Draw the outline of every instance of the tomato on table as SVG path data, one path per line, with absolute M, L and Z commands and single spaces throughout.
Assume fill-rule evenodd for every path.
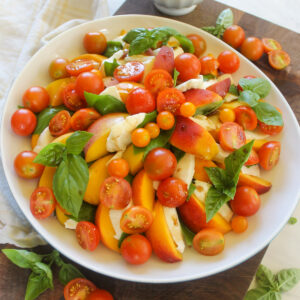
M 96 62 L 96 61 L 89 59 L 79 59 L 74 61 L 73 61 L 66 65 L 66 69 L 68 73 L 72 76 L 78 76 L 80 73 L 90 71 L 95 68 L 99 68 L 99 63 Z
M 70 132 L 69 131 L 71 127 L 71 118 L 70 114 L 67 110 L 63 110 L 59 112 L 50 120 L 49 124 L 49 128 L 51 135 L 56 136 L 60 136 L 68 132 Z
M 100 241 L 100 232 L 97 226 L 96 227 L 93 223 L 86 221 L 81 221 L 77 223 L 77 224 L 75 232 L 76 232 L 76 237 L 79 244 L 82 248 L 90 251 L 94 251 L 97 247 Z
M 136 88 L 130 92 L 125 103 L 127 111 L 131 114 L 135 114 L 143 112 L 148 113 L 154 111 L 156 106 L 155 98 L 153 96 L 150 91 L 147 90 L 142 88 Z
M 45 88 L 38 86 L 35 86 L 28 88 L 23 95 L 22 101 L 25 108 L 27 108 L 36 113 L 37 113 L 48 107 L 49 103 L 49 96 L 47 91 Z
M 180 110 L 180 114 L 185 117 L 192 117 L 196 112 L 196 106 L 191 102 L 186 102 L 182 104 L 181 103 Z
M 47 187 L 37 187 L 31 195 L 30 200 L 30 208 L 31 212 L 35 218 L 40 219 L 44 219 L 48 217 L 54 212 L 56 205 L 56 200 L 54 195 L 52 189 L 51 189 Z
M 90 281 L 84 278 L 76 278 L 72 280 L 64 287 L 64 296 L 65 300 L 83 300 L 87 299 L 88 295 L 90 294 L 98 288 Z
M 260 148 L 258 152 L 259 160 L 260 165 L 266 170 L 270 170 L 278 163 L 280 156 L 281 146 L 280 142 L 276 141 L 271 141 L 266 143 Z
M 153 69 L 162 69 L 172 74 L 174 67 L 175 64 L 174 59 L 174 54 L 172 48 L 166 46 L 162 46 L 159 51 L 155 58 L 154 62 Z
M 14 161 L 14 167 L 17 174 L 21 177 L 27 179 L 31 179 L 40 177 L 42 174 L 44 169 L 44 165 L 39 164 L 33 162 L 35 158 L 38 154 L 32 151 L 23 151 L 17 155 Z
M 242 233 L 246 231 L 248 227 L 248 223 L 247 218 L 243 216 L 237 216 L 239 215 L 232 217 L 231 224 L 232 230 L 236 233 Z
M 72 115 L 71 120 L 71 127 L 74 131 L 81 130 L 86 130 L 93 122 L 101 117 L 101 115 L 93 108 L 83 108 L 78 110 Z
M 190 79 L 196 78 L 200 73 L 201 69 L 201 64 L 198 58 L 194 55 L 190 53 L 182 53 L 175 58 L 175 67 L 178 72 L 179 72 L 178 79 L 181 81 L 186 81 Z
M 288 53 L 282 50 L 274 50 L 268 53 L 268 60 L 271 67 L 277 70 L 281 70 L 288 66 L 290 63 L 290 57 Z
M 264 52 L 264 49 L 263 44 L 261 40 L 255 37 L 249 37 L 245 39 L 241 46 L 241 53 L 249 59 L 253 61 L 260 59 Z
M 236 116 L 235 120 L 239 125 L 243 127 L 244 130 L 254 130 L 257 126 L 257 117 L 253 109 L 247 106 L 239 106 L 234 109 L 235 115 Z
M 223 35 L 223 41 L 224 41 L 228 44 L 234 48 L 239 48 L 245 39 L 245 34 L 244 29 L 237 25 L 232 25 L 228 27 L 227 27 Z
M 147 129 L 150 135 L 150 138 L 153 139 L 159 136 L 160 132 L 160 128 L 159 128 L 158 124 L 157 124 L 153 122 L 149 122 L 145 127 L 146 131 Z
M 150 134 L 147 129 L 143 128 L 137 128 L 132 132 L 131 137 L 132 143 L 137 147 L 145 147 L 149 144 L 151 139 Z
M 219 115 L 219 119 L 222 123 L 229 122 L 234 122 L 236 118 L 236 115 L 234 110 L 229 108 L 224 108 L 220 110 Z
M 123 178 L 127 176 L 129 172 L 129 165 L 127 161 L 125 159 L 121 158 L 117 158 L 110 161 L 107 167 L 108 172 L 110 176 L 114 176 Z
M 96 290 L 92 292 L 87 296 L 86 300 L 114 300 L 113 296 L 107 291 L 102 289 L 96 289 Z
M 157 95 L 158 93 L 166 88 L 169 88 L 173 86 L 173 81 L 172 76 L 166 71 L 161 69 L 157 69 L 149 72 L 147 76 L 145 78 L 144 84 L 146 89 L 150 91 L 153 95 Z
M 104 84 L 102 78 L 98 75 L 94 73 L 90 72 L 84 72 L 80 74 L 79 74 L 75 82 L 75 89 L 78 95 L 83 99 L 85 99 L 84 94 L 84 92 L 87 92 L 96 94 L 100 94 L 104 89 Z
M 221 125 L 219 134 L 220 144 L 223 149 L 227 151 L 233 151 L 240 148 L 240 147 L 244 145 L 246 141 L 246 137 L 244 131 L 241 126 L 234 122 L 226 122 Z
M 83 43 L 84 47 L 88 53 L 93 53 L 100 54 L 104 52 L 107 46 L 107 41 L 105 35 L 101 32 L 89 32 L 84 35 Z
M 194 48 L 194 55 L 199 58 L 206 50 L 206 43 L 205 39 L 200 36 L 201 35 L 195 34 L 190 34 L 186 36 L 192 41 Z
M 218 74 L 219 63 L 217 59 L 212 55 L 207 55 L 200 58 L 201 68 L 201 74 L 204 75 L 213 74 L 211 75 L 217 76 Z
M 284 126 L 274 125 L 269 125 L 264 123 L 260 121 L 258 121 L 259 127 L 261 132 L 262 132 L 269 135 L 276 135 L 280 133 L 283 129 Z
M 77 93 L 75 89 L 75 83 L 70 83 L 64 88 L 62 92 L 62 96 L 64 104 L 68 109 L 72 111 L 76 111 L 87 106 L 85 99 L 82 99 Z
M 136 265 L 142 264 L 146 262 L 150 257 L 152 253 L 152 247 L 150 243 L 147 238 L 142 235 L 138 234 L 134 234 L 129 236 L 125 238 L 121 245 L 121 253 L 123 257 L 128 263 Z
M 265 52 L 268 53 L 274 50 L 281 50 L 282 48 L 282 47 L 279 42 L 271 38 L 263 38 L 262 41 L 264 49 Z
M 49 68 L 49 74 L 52 78 L 56 80 L 59 79 L 64 78 L 69 76 L 68 71 L 67 73 L 66 67 L 69 63 L 69 61 L 67 59 L 61 58 L 60 57 L 55 59 L 50 63 Z
M 238 55 L 232 51 L 228 50 L 224 50 L 226 51 L 221 52 L 218 57 L 218 61 L 220 65 L 219 64 L 219 69 L 224 73 L 230 73 L 230 74 L 235 72 L 239 69 L 240 63 L 240 61 Z
M 251 149 L 251 151 L 248 159 L 246 163 L 245 162 L 245 166 L 249 166 L 254 165 L 259 163 L 259 157 L 257 153 L 254 149 Z
M 137 61 L 133 61 L 131 62 L 127 62 L 126 64 L 118 66 L 114 71 L 113 76 L 120 82 L 129 81 L 138 82 L 142 80 L 144 72 L 144 65 L 141 63 Z
M 167 111 L 161 111 L 157 116 L 157 123 L 160 129 L 167 130 L 172 129 L 175 123 L 175 118 L 173 114 L 171 112 Z
M 18 135 L 23 136 L 27 136 L 31 134 L 32 134 L 35 129 L 37 123 L 37 119 L 34 113 L 28 109 L 25 109 L 21 108 L 14 112 L 14 113 L 11 118 L 11 127 L 14 132 Z
M 157 101 L 157 111 L 160 112 L 164 111 L 168 111 L 174 114 L 175 115 L 179 115 L 180 113 L 180 107 L 185 101 L 185 97 L 183 93 L 175 88 L 166 88 L 158 94 Z

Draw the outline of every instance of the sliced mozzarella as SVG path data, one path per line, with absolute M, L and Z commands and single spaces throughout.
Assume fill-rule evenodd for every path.
M 260 177 L 260 169 L 258 165 L 254 165 L 247 167 L 248 166 L 243 166 L 241 170 L 242 173 L 244 174 L 251 175 L 255 176 Z
M 143 65 L 144 63 L 144 73 L 142 81 L 143 83 L 146 77 L 153 68 L 154 64 L 155 58 L 153 58 L 149 60 L 144 62 Z
M 223 97 L 224 102 L 229 103 L 227 102 L 231 102 L 239 98 L 237 97 L 239 96 L 234 95 L 230 93 L 227 93 L 224 98 Z
M 177 86 L 176 85 L 176 89 L 181 90 L 179 91 L 184 92 L 190 89 L 201 89 L 203 85 L 203 78 L 202 76 L 197 77 L 199 78 L 191 79 Z
M 75 230 L 78 223 L 78 222 L 72 219 L 67 219 L 64 224 L 64 225 L 66 229 L 70 229 Z
M 160 181 L 153 180 L 153 186 L 154 190 L 157 190 L 160 183 Z
M 246 139 L 249 140 L 258 140 L 265 139 L 271 136 L 267 134 L 265 134 L 263 133 L 256 129 L 257 130 L 251 131 L 249 131 L 245 130 Z
M 42 132 L 39 137 L 37 141 L 37 143 L 33 150 L 34 152 L 38 153 L 46 146 L 52 142 L 52 141 L 56 138 L 51 135 L 48 125 Z
M 204 115 L 198 115 L 194 117 L 190 117 L 191 120 L 195 122 L 199 125 L 205 129 L 209 131 L 214 130 L 217 128 L 214 122 Z
M 218 82 L 217 80 L 213 79 L 207 81 L 203 81 L 202 89 L 206 89 L 210 86 Z
M 221 163 L 223 163 L 225 159 L 228 155 L 230 155 L 231 152 L 230 152 L 223 150 L 223 148 L 218 144 L 217 143 L 219 150 L 219 151 L 213 159 L 215 161 Z
M 184 51 L 181 47 L 175 47 L 177 48 L 173 48 L 174 58 L 175 58 L 179 55 L 185 52 Z
M 173 175 L 176 178 L 178 178 L 185 182 L 188 186 L 188 188 L 191 183 L 194 175 L 195 169 L 195 156 L 191 154 L 187 153 L 178 161 L 176 169 Z
M 122 101 L 120 94 L 116 86 L 110 86 L 108 87 L 104 90 L 104 91 L 99 94 L 102 95 L 109 95 L 114 97 L 121 101 Z
M 177 213 L 176 208 L 169 207 L 163 206 L 164 213 L 165 217 L 168 227 L 169 230 L 173 240 L 176 245 L 177 250 L 181 253 L 183 253 L 185 248 L 185 244 L 183 239 L 182 232 Z
M 113 160 L 117 159 L 122 158 L 123 154 L 125 151 L 124 149 L 123 151 L 119 151 L 114 155 L 107 161 L 106 165 L 107 167 L 109 163 Z

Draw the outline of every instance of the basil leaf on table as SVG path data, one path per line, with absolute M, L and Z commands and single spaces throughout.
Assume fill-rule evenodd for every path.
M 261 264 L 258 268 L 256 274 L 256 280 L 257 284 L 261 287 L 268 288 L 276 288 L 275 279 L 275 277 L 270 269 L 265 266 Z
M 116 59 L 114 59 L 113 62 L 111 62 L 105 61 L 104 64 L 104 68 L 106 76 L 113 76 L 114 70 L 120 65 L 118 64 Z
M 249 90 L 245 90 L 241 92 L 238 98 L 238 101 L 247 103 L 250 107 L 253 107 L 258 104 L 258 101 L 260 98 L 258 94 Z
M 188 188 L 188 194 L 186 200 L 187 201 L 189 201 L 190 198 L 194 192 L 196 188 L 195 184 L 193 183 L 191 183 Z
M 173 77 L 173 86 L 176 87 L 177 81 L 178 75 L 179 77 L 180 72 L 178 72 L 176 68 L 174 68 Z
M 214 26 L 205 26 L 201 28 L 203 30 L 209 33 L 214 35 L 214 33 L 216 29 L 216 27 Z
M 34 163 L 38 163 L 43 165 L 48 166 L 54 167 L 59 165 L 63 158 L 63 153 L 65 152 L 66 148 L 65 144 L 59 143 L 50 143 L 42 149 L 34 159 Z
M 66 148 L 68 153 L 78 155 L 82 152 L 84 147 L 93 135 L 94 134 L 84 131 L 75 131 L 66 141 Z
M 207 115 L 218 109 L 224 102 L 225 101 L 222 100 L 218 101 L 206 104 L 196 108 L 195 116 L 196 115 Z
M 268 125 L 281 126 L 283 126 L 283 121 L 281 113 L 273 106 L 271 104 L 264 102 L 259 102 L 253 107 L 252 108 L 255 112 L 258 120 Z
M 142 128 L 150 122 L 152 122 L 156 120 L 157 115 L 157 111 L 153 111 L 149 113 L 146 113 L 144 120 L 136 127 L 138 128 Z
M 2 251 L 7 258 L 13 263 L 22 268 L 27 268 L 31 269 L 34 264 L 34 263 L 42 261 L 43 257 L 43 255 L 36 254 L 36 253 L 25 250 L 9 249 L 3 249 Z
M 271 86 L 268 80 L 261 78 L 241 78 L 239 81 L 239 85 L 241 86 L 243 90 L 248 90 L 253 92 L 254 93 L 258 94 L 260 98 L 265 98 L 269 93 L 271 89 Z
M 223 10 L 219 15 L 216 21 L 216 25 L 220 25 L 224 27 L 225 29 L 230 26 L 233 25 L 233 14 L 231 9 L 230 8 L 226 8 L 228 9 Z
M 108 40 L 107 45 L 105 52 L 102 54 L 107 57 L 111 57 L 112 55 L 118 51 L 123 49 L 123 46 L 121 42 L 115 41 L 109 41 Z
M 182 231 L 182 232 L 185 242 L 189 247 L 193 245 L 193 239 L 195 235 L 180 219 L 180 223 Z
M 257 287 L 259 288 L 252 289 L 247 292 L 243 300 L 279 300 L 281 299 L 281 295 L 275 291 L 272 291 L 262 287 Z
M 32 272 L 29 277 L 28 279 L 26 291 L 25 296 L 25 300 L 32 300 L 37 299 L 37 297 L 49 288 L 53 288 L 52 280 L 51 283 L 49 279 L 45 274 L 41 274 Z
M 96 213 L 97 207 L 88 203 L 83 201 L 82 205 L 81 205 L 78 217 L 76 217 L 72 215 L 67 215 L 68 217 L 69 218 L 74 220 L 78 222 L 83 221 L 85 221 L 94 222 Z
M 85 277 L 75 266 L 71 264 L 63 263 L 59 272 L 58 278 L 61 283 L 61 284 L 65 285 L 70 281 L 76 278 L 85 278 Z
M 292 268 L 290 269 L 284 269 L 280 271 L 276 274 L 276 279 L 278 283 L 278 287 L 280 292 L 285 292 L 291 290 L 300 280 L 300 269 Z

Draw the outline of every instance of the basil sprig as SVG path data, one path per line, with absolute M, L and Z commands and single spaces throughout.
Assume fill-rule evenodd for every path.
M 111 57 L 112 55 L 118 51 L 123 49 L 122 43 L 117 41 L 109 41 L 108 40 L 106 49 L 103 55 L 107 57 Z
M 113 62 L 111 62 L 105 61 L 104 64 L 104 68 L 106 76 L 113 76 L 114 70 L 120 65 L 118 64 L 116 59 L 114 59 Z
M 177 83 L 177 79 L 180 73 L 180 71 L 179 73 L 175 67 L 173 74 L 173 83 L 174 87 L 175 87 Z
M 79 212 L 78 217 L 76 217 L 72 215 L 65 215 L 69 218 L 72 219 L 77 222 L 84 221 L 88 221 L 94 223 L 95 219 L 96 209 L 97 211 L 97 206 L 89 204 L 89 203 L 83 201 Z
M 188 190 L 188 194 L 186 199 L 187 203 L 194 192 L 196 188 L 195 184 L 193 183 L 194 182 L 190 183 Z
M 146 114 L 143 121 L 136 127 L 138 128 L 142 128 L 150 122 L 152 122 L 156 120 L 157 115 L 157 111 L 153 111 L 149 113 L 146 113 Z
M 219 101 L 213 102 L 197 107 L 196 110 L 195 115 L 207 115 L 218 109 L 224 102 L 225 101 L 221 100 Z

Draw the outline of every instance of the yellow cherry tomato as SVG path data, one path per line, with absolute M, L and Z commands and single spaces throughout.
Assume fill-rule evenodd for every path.
M 222 123 L 229 122 L 234 122 L 235 120 L 235 114 L 234 110 L 233 110 L 229 108 L 224 108 L 220 111 L 219 116 L 219 118 Z
M 148 130 L 143 128 L 138 128 L 134 130 L 131 135 L 132 142 L 135 146 L 139 147 L 143 147 L 147 146 L 150 142 L 151 139 L 150 134 Z

